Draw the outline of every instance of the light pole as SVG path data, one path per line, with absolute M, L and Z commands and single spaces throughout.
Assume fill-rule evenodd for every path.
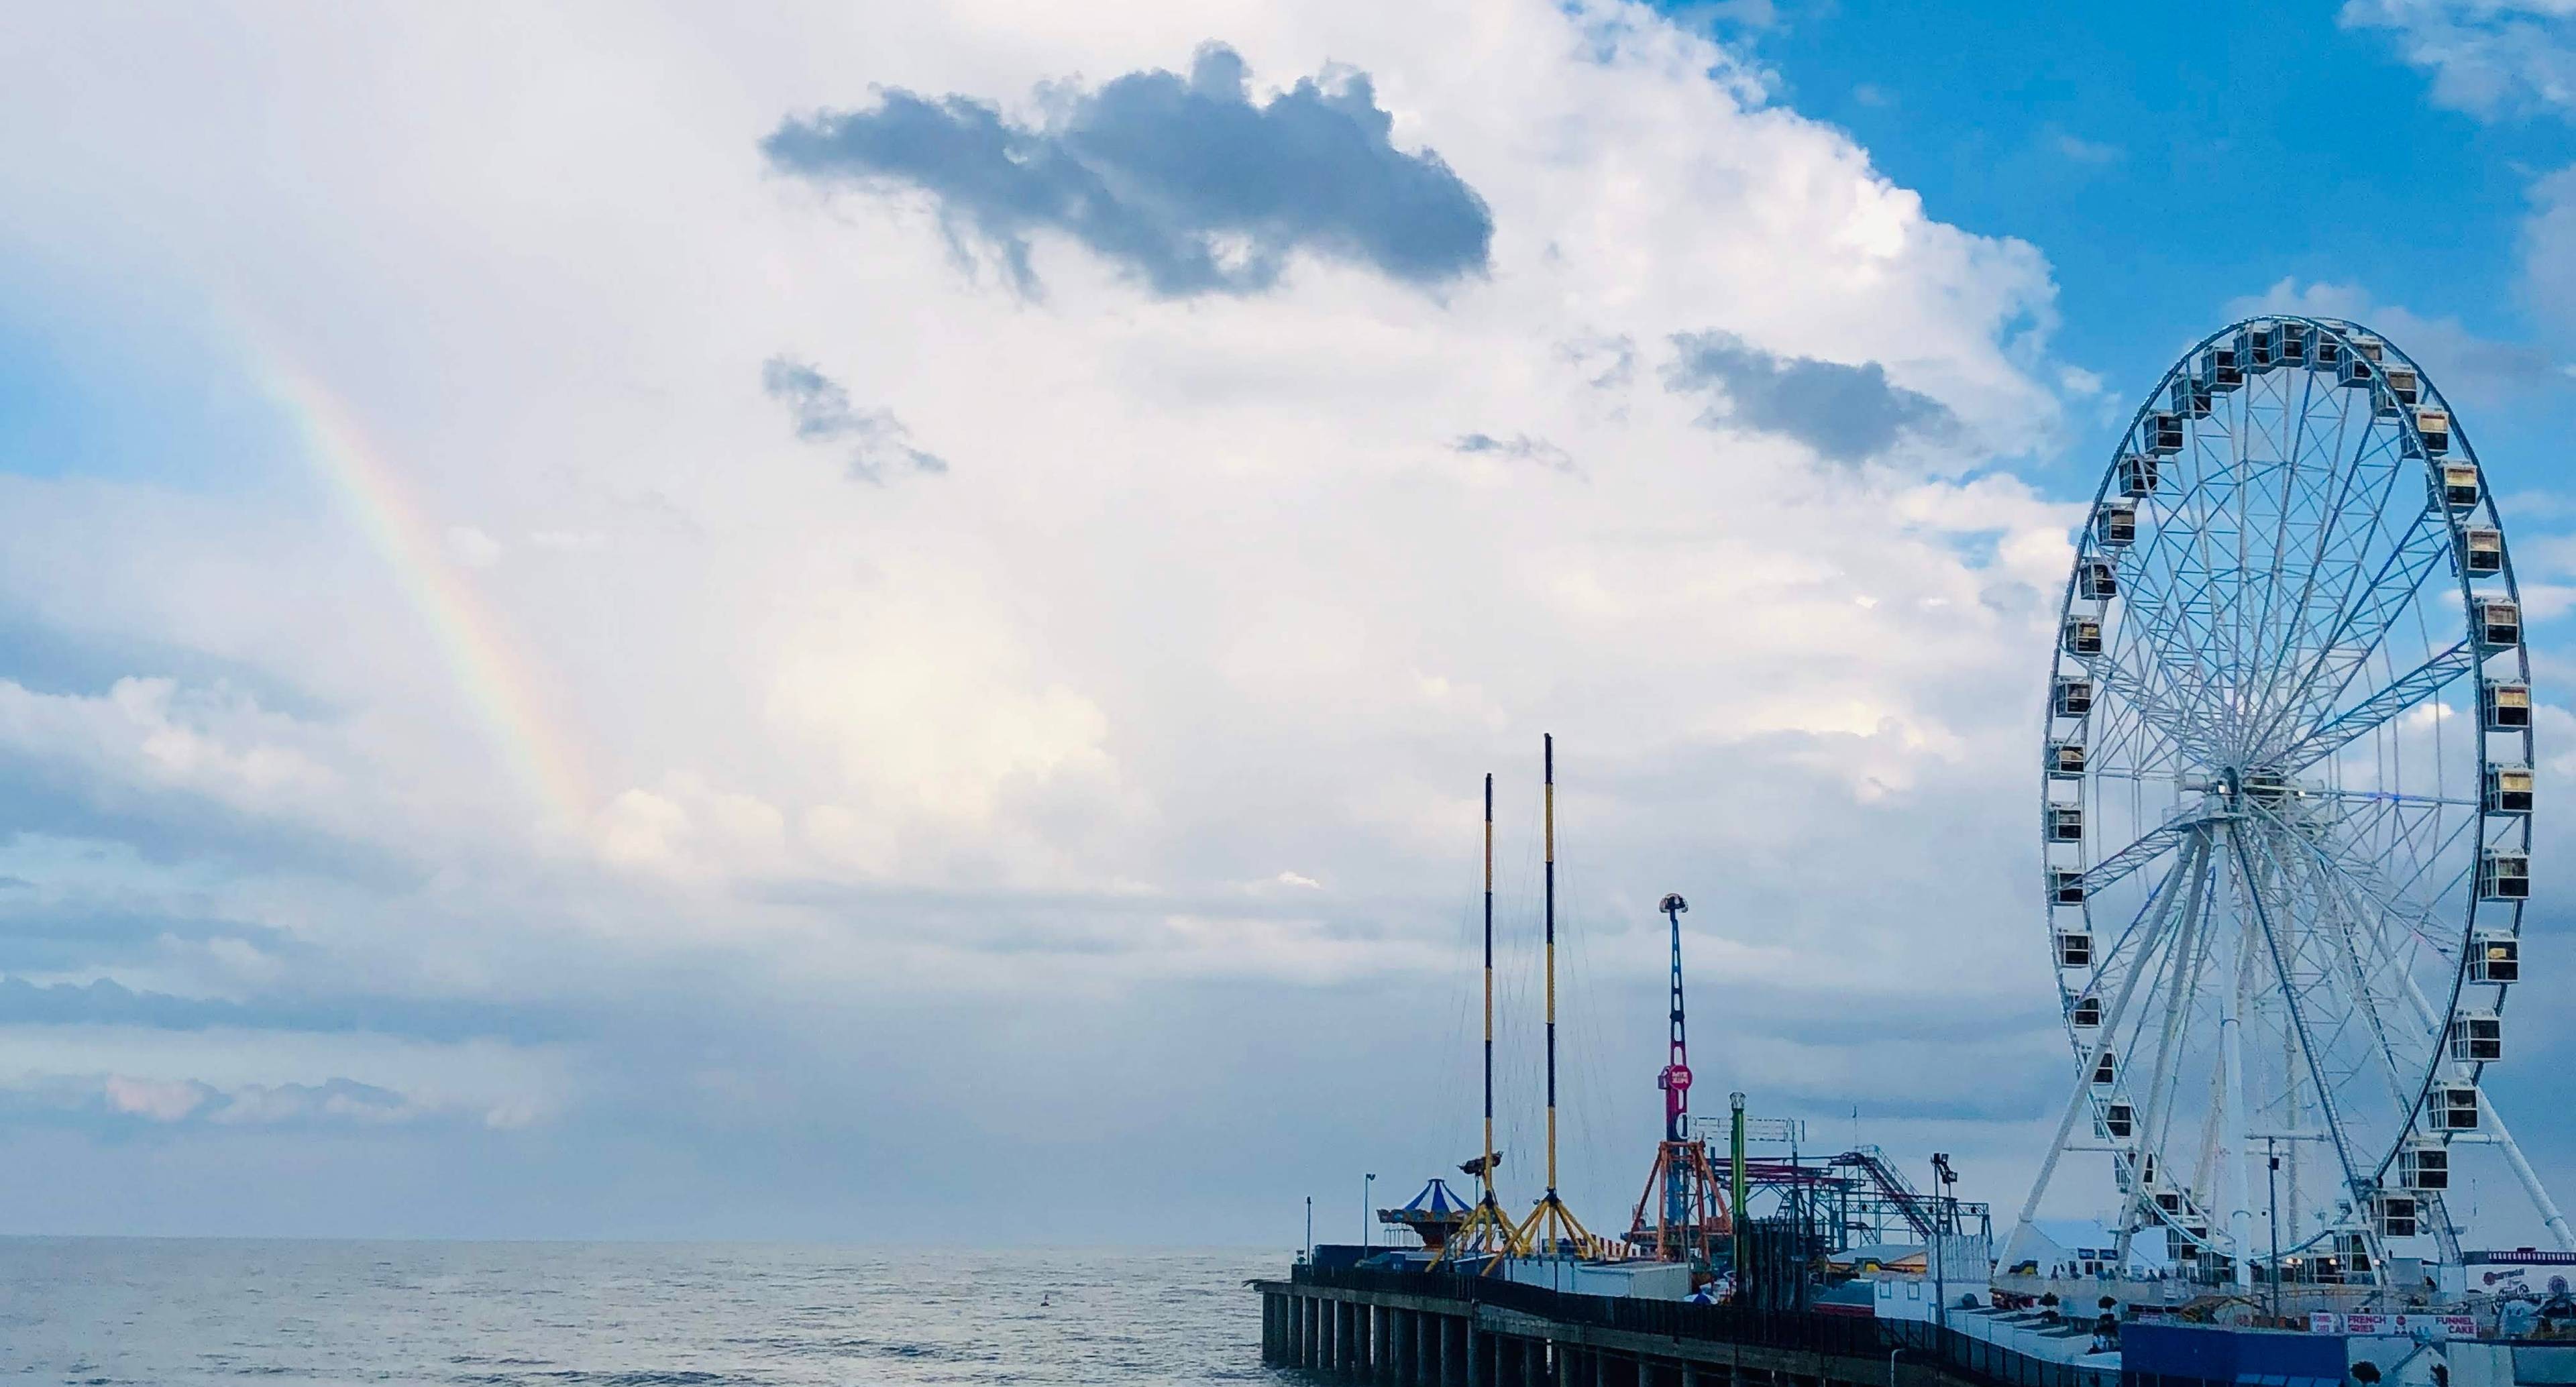
M 1305 1247 L 1307 1259 L 1311 1266 L 1314 1259 L 1313 1216 L 1313 1196 L 1305 1196 L 1305 1214 L 1306 1220 Z
M 2281 1316 L 2281 1268 L 2277 1184 L 2281 1162 L 2277 1147 L 2277 1139 L 2267 1137 L 2268 1174 L 2267 1179 L 2267 1210 L 2270 1222 L 2272 1314 L 2276 1326 Z
M 1369 1226 L 1372 1210 L 1374 1173 L 1367 1173 L 1364 1177 L 1363 1211 L 1363 1259 L 1368 1255 L 1371 1247 L 1371 1231 Z

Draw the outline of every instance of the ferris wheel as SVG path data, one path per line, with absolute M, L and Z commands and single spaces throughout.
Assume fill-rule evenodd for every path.
M 2500 1156 L 2562 1248 L 2576 1241 L 2480 1082 L 2513 1049 L 2501 1019 L 2519 972 L 2533 797 L 2532 699 L 2519 593 L 2494 496 L 2454 412 L 2421 370 L 2392 344 L 2352 322 L 2284 316 L 2240 322 L 2203 340 L 2169 370 L 2130 423 L 2091 506 L 2065 594 L 2044 722 L 2041 822 L 2048 945 L 2077 1069 L 2055 1139 L 2021 1216 L 2027 1228 L 2064 1153 L 2110 1155 L 2119 1261 L 2163 1256 L 2186 1278 L 2247 1285 L 2258 1261 L 2346 1285 L 2385 1285 L 2388 1258 L 2460 1262 L 2454 1207 L 2481 1164 Z

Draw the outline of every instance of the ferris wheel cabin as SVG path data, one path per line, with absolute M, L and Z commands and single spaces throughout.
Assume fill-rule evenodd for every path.
M 2522 627 L 2518 603 L 2508 598 L 2478 598 L 2474 604 L 2478 637 L 2481 644 L 2490 651 L 2508 649 L 2520 644 Z M 2096 636 L 2098 649 L 2098 629 Z
M 2449 1029 L 2449 1052 L 2453 1060 L 2465 1063 L 2486 1063 L 2500 1061 L 2503 1057 L 2500 1017 L 2494 1011 L 2467 1011 L 2455 1016 Z
M 2211 347 L 2203 358 L 2198 373 L 2198 382 L 2203 393 L 2221 393 L 2235 390 L 2243 385 L 2244 379 L 2236 350 L 2232 347 Z
M 2490 731 L 2518 731 L 2531 726 L 2531 694 L 2527 683 L 2513 680 L 2488 680 L 2483 684 L 2481 699 L 2484 727 Z
M 2397 1171 L 2399 1185 L 2409 1189 L 2424 1191 L 2439 1191 L 2449 1188 L 2448 1148 L 2437 1141 L 2411 1140 L 2400 1150 Z
M 2479 872 L 2479 894 L 2482 900 L 2515 901 L 2527 899 L 2529 892 L 2528 857 L 2525 853 L 2499 848 L 2488 848 L 2482 855 Z
M 2450 435 L 2449 416 L 2446 410 L 2427 405 L 2415 409 L 2415 429 L 2408 441 L 2408 454 L 2441 457 L 2448 453 Z M 2421 445 L 2420 454 L 2414 445 L 2419 439 Z
M 2371 1197 L 2372 1216 L 2379 1236 L 2386 1238 L 2412 1238 L 2418 1234 L 2419 1199 L 2411 1193 L 2380 1191 Z
M 2154 457 L 2167 457 L 2180 453 L 2184 445 L 2184 427 L 2180 416 L 2170 412 L 2155 412 L 2148 416 L 2143 426 L 2147 453 Z
M 2079 740 L 2060 740 L 2047 743 L 2044 766 L 2047 777 L 2054 779 L 2074 779 L 2082 777 L 2085 767 L 2085 745 Z
M 2439 1084 L 2431 1090 L 2426 1099 L 2427 1124 L 2435 1132 L 2478 1131 L 2480 1102 L 2478 1090 L 2472 1084 Z
M 2093 963 L 2093 937 L 2088 931 L 2077 929 L 2063 929 L 2056 933 L 2057 960 L 2059 967 L 2066 969 L 2089 969 Z
M 2487 813 L 2502 815 L 2524 815 L 2531 812 L 2534 792 L 2534 774 L 2527 765 L 2491 765 L 2486 768 L 2484 806 Z
M 2246 370 L 2258 374 L 2267 372 L 2281 365 L 2279 349 L 2282 333 L 2279 323 L 2269 321 L 2257 321 L 2246 324 L 2237 334 L 2237 349 Z
M 2503 572 L 2505 559 L 2503 532 L 2494 528 L 2472 527 L 2462 529 L 2459 534 L 2458 551 L 2461 568 L 2471 576 L 2491 576 Z
M 2093 527 L 2095 540 L 2101 547 L 2113 549 L 2130 547 L 2136 538 L 2136 506 L 2106 502 L 2095 514 Z
M 2473 462 L 2446 462 L 2438 468 L 2437 481 L 2439 503 L 2454 512 L 2464 512 L 2474 509 L 2479 503 L 2481 489 L 2478 468 Z
M 2473 944 L 2470 967 L 2471 982 L 2493 984 L 2509 984 L 2519 982 L 2519 938 L 2508 932 L 2497 930 L 2479 931 Z
M 2153 454 L 2128 454 L 2121 459 L 2120 474 L 2122 493 L 2131 499 L 2144 498 L 2155 494 L 2159 480 L 2159 461 Z

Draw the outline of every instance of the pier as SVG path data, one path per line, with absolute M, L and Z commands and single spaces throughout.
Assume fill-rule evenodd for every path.
M 1297 1267 L 1288 1280 L 1255 1280 L 1263 1305 L 1263 1362 L 1392 1387 L 2117 1387 L 2118 1369 L 2098 1370 L 2019 1354 L 1930 1323 L 1792 1311 L 1769 1311 L 1568 1293 L 1491 1278 Z

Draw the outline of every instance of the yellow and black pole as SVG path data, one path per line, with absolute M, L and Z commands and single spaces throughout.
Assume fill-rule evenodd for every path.
M 1494 1183 L 1493 1076 L 1494 1027 L 1493 876 L 1494 849 L 1493 776 L 1489 771 L 1484 778 L 1483 868 L 1483 1127 L 1482 1168 L 1483 1204 L 1489 1211 L 1496 1206 Z
M 1552 734 L 1543 734 L 1543 787 L 1546 1090 L 1546 1201 L 1552 1205 L 1557 1201 L 1557 1140 L 1558 1136 L 1556 1054 L 1555 915 L 1555 883 Z
M 1494 1145 L 1493 1090 L 1494 1021 L 1493 874 L 1494 856 L 1493 775 L 1484 776 L 1483 867 L 1483 1145 L 1479 1158 L 1468 1166 L 1479 1178 L 1481 1195 L 1475 1209 L 1434 1259 L 1435 1268 L 1448 1260 L 1452 1251 L 1472 1249 L 1488 1254 L 1484 1270 L 1490 1273 L 1505 1254 L 1524 1252 L 1520 1228 L 1503 1212 L 1496 1196 L 1495 1169 L 1500 1159 Z
M 1579 1249 L 1589 1246 L 1591 1237 L 1558 1195 L 1556 1037 L 1556 966 L 1554 818 L 1553 805 L 1553 736 L 1543 736 L 1544 798 L 1543 805 L 1544 856 L 1545 1023 L 1547 1124 L 1546 1190 L 1519 1231 L 1524 1250 L 1550 1256 L 1562 1255 L 1569 1241 Z

